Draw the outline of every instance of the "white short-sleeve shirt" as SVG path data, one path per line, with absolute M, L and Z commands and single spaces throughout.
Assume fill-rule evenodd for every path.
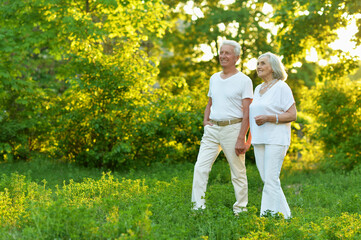
M 246 98 L 253 98 L 253 85 L 251 79 L 243 73 L 239 72 L 226 79 L 221 78 L 221 71 L 212 75 L 210 79 L 209 89 L 208 96 L 212 98 L 212 103 L 210 115 L 210 119 L 218 121 L 229 120 L 237 118 L 243 118 L 242 100 Z
M 270 115 L 281 114 L 287 111 L 295 102 L 292 92 L 289 86 L 283 81 L 279 81 L 269 89 L 261 96 L 259 92 L 261 85 L 258 85 L 255 90 L 253 102 L 250 105 L 250 111 L 249 115 L 250 125 L 250 129 L 252 136 L 252 144 L 268 144 L 285 145 L 289 146 L 291 141 L 291 123 L 279 123 L 279 124 L 268 122 L 260 126 L 257 125 L 254 118 L 259 115 Z

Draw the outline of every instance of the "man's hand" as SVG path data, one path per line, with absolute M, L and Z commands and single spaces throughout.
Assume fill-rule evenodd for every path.
M 237 140 L 235 148 L 235 152 L 238 157 L 241 154 L 245 154 L 248 150 L 250 148 L 250 144 L 240 140 Z
M 203 125 L 204 126 L 208 125 L 213 126 L 213 124 L 209 121 L 211 120 L 204 120 Z

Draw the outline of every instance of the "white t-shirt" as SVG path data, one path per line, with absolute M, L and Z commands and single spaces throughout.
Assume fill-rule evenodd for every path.
M 287 111 L 295 102 L 292 92 L 289 86 L 283 81 L 279 81 L 269 89 L 261 96 L 259 92 L 260 90 L 261 84 L 257 86 L 254 93 L 254 97 L 253 101 L 250 106 L 250 112 L 249 116 L 250 122 L 250 129 L 252 136 L 252 144 L 268 144 L 285 145 L 289 146 L 291 141 L 291 123 L 279 123 L 279 124 L 268 122 L 260 126 L 257 125 L 254 118 L 259 115 L 270 115 L 281 114 Z
M 221 79 L 221 71 L 212 75 L 210 79 L 209 89 L 208 96 L 212 98 L 212 104 L 211 108 L 210 119 L 218 121 L 235 119 L 236 118 L 243 118 L 242 103 L 242 99 L 249 98 L 253 98 L 253 85 L 251 79 L 243 73 L 239 72 L 226 79 Z

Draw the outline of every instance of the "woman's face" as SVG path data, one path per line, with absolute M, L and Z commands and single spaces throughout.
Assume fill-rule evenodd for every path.
M 273 71 L 271 66 L 269 62 L 269 58 L 266 56 L 259 58 L 257 64 L 257 73 L 260 78 L 270 80 L 273 78 Z

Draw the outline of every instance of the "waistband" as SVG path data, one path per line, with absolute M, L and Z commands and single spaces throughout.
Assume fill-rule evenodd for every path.
M 242 118 L 238 118 L 238 119 L 227 120 L 223 121 L 216 121 L 211 119 L 210 122 L 213 124 L 220 126 L 225 126 L 234 124 L 242 122 L 243 119 Z

